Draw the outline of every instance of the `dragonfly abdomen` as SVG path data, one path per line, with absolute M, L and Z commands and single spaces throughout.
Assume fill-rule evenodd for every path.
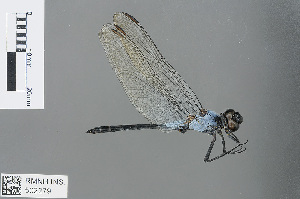
M 96 134 L 97 133 L 102 133 L 113 132 L 120 131 L 135 130 L 152 129 L 166 129 L 165 125 L 155 124 L 134 124 L 132 125 L 126 125 L 108 126 L 104 126 L 96 127 L 87 131 L 86 133 Z

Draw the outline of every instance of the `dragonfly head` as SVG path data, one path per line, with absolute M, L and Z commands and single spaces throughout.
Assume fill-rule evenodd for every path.
M 222 115 L 224 116 L 225 122 L 225 126 L 224 126 L 227 133 L 229 133 L 237 131 L 239 129 L 239 125 L 243 122 L 243 118 L 240 114 L 239 112 L 236 112 L 232 109 L 227 109 Z

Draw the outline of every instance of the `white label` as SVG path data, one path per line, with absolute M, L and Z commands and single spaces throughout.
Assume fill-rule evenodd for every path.
M 20 197 L 43 198 L 67 198 L 68 184 L 68 176 L 62 175 L 54 175 L 32 174 L 5 174 L 1 173 L 1 197 Z
M 44 0 L 11 0 L 4 3 L 0 8 L 0 90 L 0 109 L 44 109 Z

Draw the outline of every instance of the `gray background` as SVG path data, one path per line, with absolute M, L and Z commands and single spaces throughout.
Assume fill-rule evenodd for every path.
M 133 0 L 97 1 L 45 1 L 45 110 L 1 110 L 0 159 L 0 173 L 26 173 L 61 174 L 69 176 L 69 199 L 86 198 L 124 199 L 141 198 L 222 198 L 226 199 L 281 198 L 300 198 L 299 154 L 300 150 L 299 123 L 299 76 L 299 38 L 300 6 L 299 1 L 258 1 L 240 0 L 218 1 L 205 0 L 201 1 L 139 1 Z M 210 136 L 191 131 L 183 135 L 178 132 L 166 134 L 156 130 L 150 130 L 94 135 L 84 134 L 86 130 L 101 125 L 147 123 L 147 120 L 140 115 L 129 102 L 107 60 L 97 35 L 102 25 L 112 21 L 112 14 L 119 11 L 128 12 L 136 18 L 148 32 L 163 55 L 183 77 L 198 96 L 205 108 L 221 112 L 228 108 L 234 108 L 244 116 L 244 122 L 236 134 L 241 141 L 249 140 L 245 154 L 230 155 L 211 163 L 204 163 L 203 159 L 211 140 Z M 219 139 L 214 154 L 218 154 L 222 148 Z M 234 146 L 233 142 L 228 141 L 229 146 Z

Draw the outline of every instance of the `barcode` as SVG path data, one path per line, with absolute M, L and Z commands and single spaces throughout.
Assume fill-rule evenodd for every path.
M 0 197 L 15 197 L 38 198 L 67 198 L 68 188 L 68 176 L 62 175 L 55 175 L 33 174 L 7 174 L 1 173 L 1 191 Z
M 11 196 L 21 195 L 21 183 L 22 179 L 21 176 L 15 176 L 3 175 L 2 178 L 2 185 L 1 183 L 2 191 L 2 195 Z

